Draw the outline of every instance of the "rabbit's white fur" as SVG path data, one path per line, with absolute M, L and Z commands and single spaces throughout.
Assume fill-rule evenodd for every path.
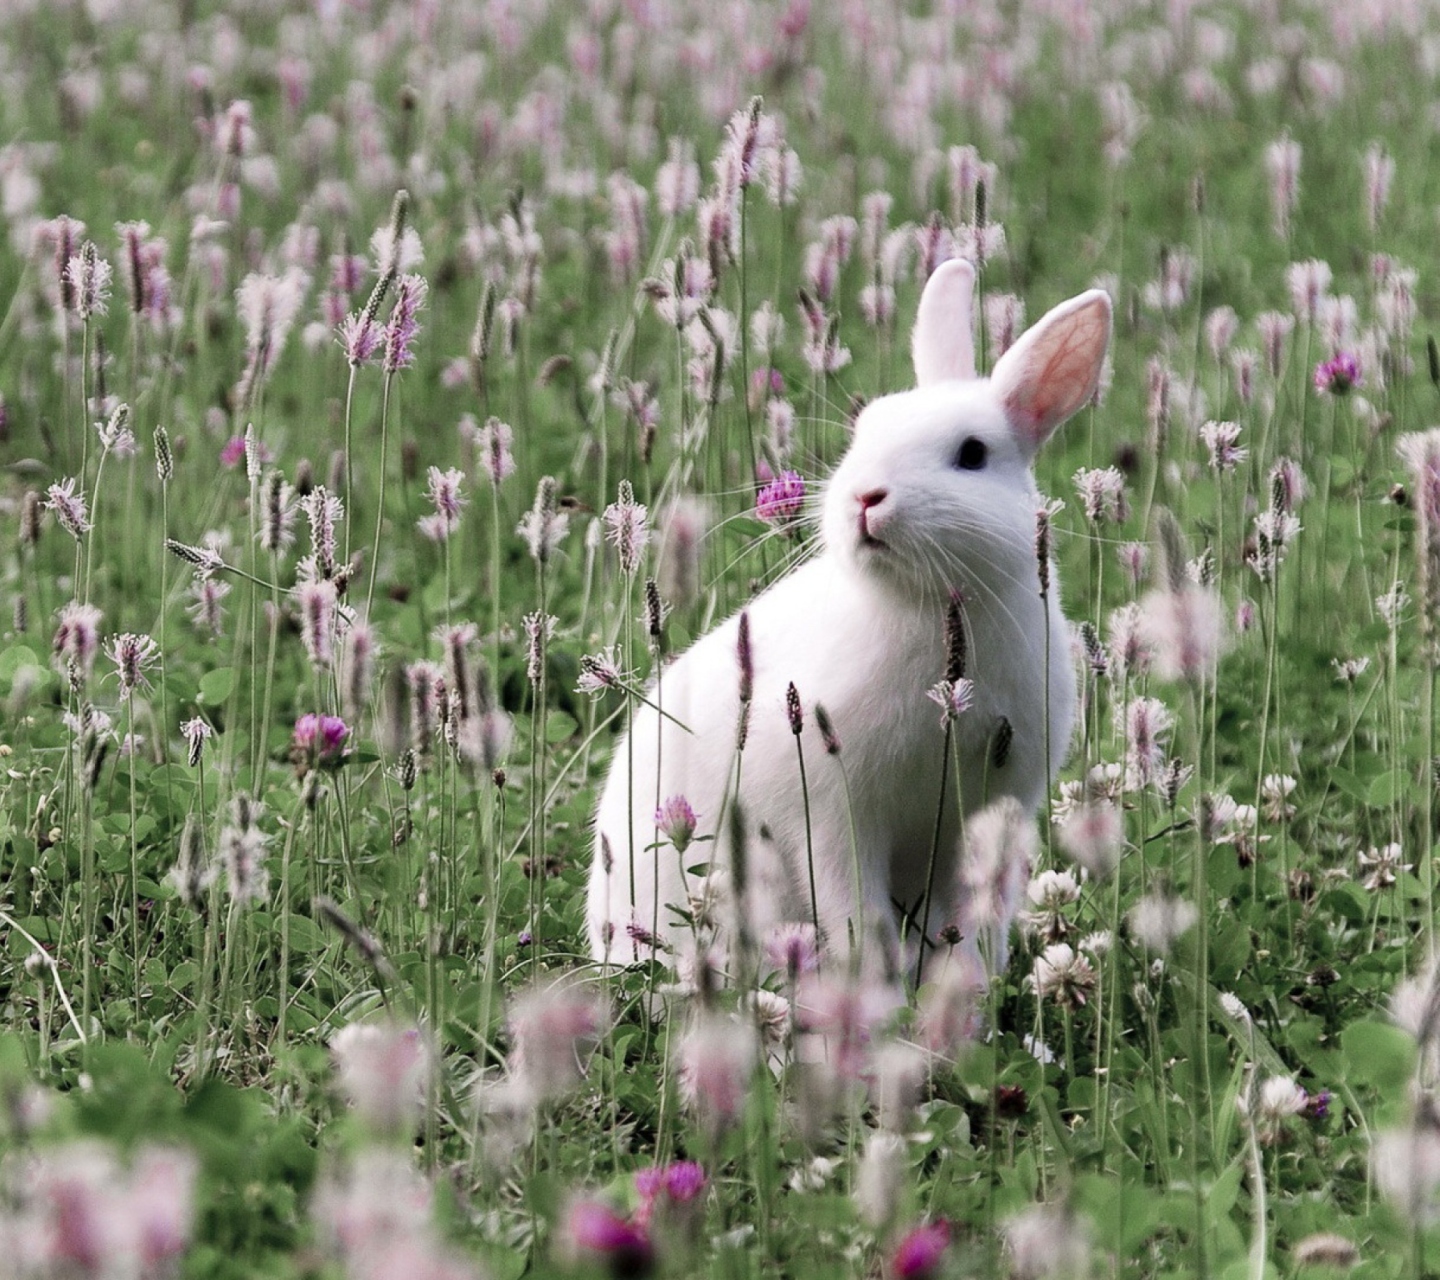
M 748 738 L 738 769 L 746 842 L 746 918 L 757 935 L 771 924 L 812 918 L 805 821 L 796 748 L 786 713 L 786 686 L 793 681 L 802 700 L 815 889 L 820 927 L 830 947 L 842 946 L 851 931 L 880 929 L 893 941 L 902 910 L 915 913 L 923 900 L 940 799 L 943 739 L 940 709 L 926 694 L 945 673 L 944 612 L 952 589 L 962 593 L 974 703 L 957 721 L 954 736 L 966 813 L 1005 793 L 1033 812 L 1066 752 L 1074 720 L 1075 680 L 1069 635 L 1053 576 L 1047 602 L 1041 599 L 1035 549 L 1037 495 L 1029 462 L 1051 431 L 1094 395 L 1110 334 L 1110 303 L 1096 290 L 1060 305 L 1021 338 L 987 380 L 974 378 L 970 320 L 973 271 L 956 261 L 935 272 L 923 295 L 913 343 L 918 389 L 878 399 L 861 413 L 850 449 L 827 483 L 820 554 L 774 584 L 747 606 L 754 676 Z M 673 721 L 638 706 L 630 739 L 619 743 L 596 814 L 596 847 L 587 907 L 594 958 L 625 963 L 651 954 L 627 929 L 633 924 L 680 944 L 691 930 L 669 907 L 687 908 L 700 879 L 686 870 L 700 863 L 729 868 L 732 856 L 723 812 L 734 791 L 738 711 L 737 614 L 698 641 L 664 673 L 649 695 Z M 959 818 L 952 773 L 941 827 L 929 917 L 932 933 L 952 918 Z M 682 860 L 654 823 L 657 802 L 685 795 L 710 843 L 693 844 Z M 843 763 L 827 756 L 812 712 L 822 703 L 841 741 Z M 967 438 L 983 442 L 987 453 L 981 469 L 957 468 L 958 451 Z M 992 748 L 1002 717 L 1014 731 L 1007 760 L 996 768 Z M 854 851 L 862 884 L 857 913 Z

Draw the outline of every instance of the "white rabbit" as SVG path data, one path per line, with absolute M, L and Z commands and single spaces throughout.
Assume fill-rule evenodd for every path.
M 933 273 L 921 298 L 911 347 L 918 388 L 875 400 L 858 417 L 851 447 L 831 477 L 824 496 L 822 552 L 768 588 L 747 607 L 754 692 L 745 746 L 737 762 L 739 614 L 730 618 L 663 671 L 657 693 L 666 716 L 639 705 L 629 740 L 619 742 L 595 818 L 596 846 L 587 903 L 593 957 L 623 963 L 650 957 L 650 932 L 682 950 L 694 927 L 684 916 L 701 882 L 696 864 L 732 869 L 730 809 L 738 769 L 744 836 L 745 923 L 757 938 L 772 924 L 812 920 L 812 888 L 821 937 L 832 951 L 877 927 L 892 944 L 903 926 L 913 941 L 924 918 L 934 934 L 953 917 L 960 812 L 951 762 L 937 842 L 944 735 L 940 708 L 927 694 L 946 674 L 944 616 L 953 591 L 962 595 L 973 703 L 952 730 L 965 814 L 1007 793 L 1032 814 L 1066 753 L 1074 721 L 1075 677 L 1069 636 L 1053 575 L 1043 601 L 1036 553 L 1037 495 L 1030 464 L 1037 450 L 1096 390 L 1110 337 L 1112 305 L 1104 291 L 1092 290 L 1053 308 L 998 361 L 989 380 L 975 377 L 972 329 L 973 268 L 955 259 Z M 678 794 L 689 800 L 704 838 L 681 855 L 656 827 L 656 805 Z M 785 705 L 791 681 L 800 693 L 809 805 L 810 857 L 797 751 Z M 828 756 L 812 710 L 818 702 L 828 713 L 842 746 L 839 759 Z M 920 909 L 931 879 L 930 910 Z

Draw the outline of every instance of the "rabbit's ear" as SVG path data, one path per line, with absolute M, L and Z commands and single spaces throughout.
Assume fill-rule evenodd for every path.
M 1037 450 L 1059 426 L 1092 398 L 1098 385 L 1111 334 L 1111 301 L 1106 291 L 1090 290 L 1055 307 L 1030 328 L 997 362 L 990 382 L 1014 432 L 1030 452 Z
M 975 278 L 974 268 L 968 261 L 952 259 L 943 263 L 931 274 L 922 293 L 912 337 L 912 358 L 917 385 L 922 387 L 945 380 L 967 380 L 976 378 L 972 329 L 972 301 Z

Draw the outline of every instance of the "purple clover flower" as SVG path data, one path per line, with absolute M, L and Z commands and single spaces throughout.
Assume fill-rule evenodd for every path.
M 238 435 L 230 438 L 221 449 L 219 460 L 222 466 L 228 469 L 232 469 L 246 461 L 246 442 L 244 436 Z M 257 443 L 257 457 L 260 463 L 267 464 L 273 461 L 273 452 L 263 443 Z
M 708 1185 L 708 1179 L 702 1166 L 696 1161 L 674 1161 L 665 1168 L 663 1177 L 665 1193 L 673 1200 L 679 1202 L 687 1202 L 701 1195 Z
M 658 1214 L 662 1217 L 667 1211 L 677 1209 L 690 1213 L 689 1206 L 699 1211 L 702 1207 L 698 1202 L 710 1185 L 702 1165 L 694 1161 L 678 1160 L 663 1166 L 656 1166 L 637 1171 L 635 1175 L 635 1187 L 640 1203 L 636 1216 L 636 1222 L 647 1227 Z
M 1359 359 L 1349 352 L 1339 352 L 1331 358 L 1317 365 L 1314 374 L 1314 385 L 1319 393 L 1343 397 L 1353 389 L 1363 385 L 1363 374 Z
M 759 491 L 756 501 L 756 514 L 761 521 L 772 525 L 783 524 L 797 517 L 803 509 L 806 492 L 805 481 L 799 473 L 785 469 L 778 477 L 767 484 Z
M 901 1239 L 892 1256 L 889 1274 L 897 1280 L 927 1280 L 939 1274 L 941 1263 L 950 1240 L 950 1228 L 948 1223 L 943 1220 L 914 1228 Z
M 333 768 L 341 762 L 344 752 L 343 745 L 350 732 L 349 728 L 340 717 L 307 712 L 296 721 L 292 738 L 292 756 L 298 765 Z
M 697 823 L 696 813 L 684 795 L 676 795 L 668 798 L 655 812 L 655 822 L 660 831 L 672 844 L 678 852 L 682 855 L 693 839 Z
M 566 1217 L 565 1236 L 572 1252 L 578 1258 L 589 1258 L 604 1265 L 609 1274 L 615 1276 L 638 1277 L 650 1273 L 654 1263 L 654 1250 L 648 1235 L 642 1227 L 624 1218 L 600 1201 L 581 1199 L 572 1203 Z

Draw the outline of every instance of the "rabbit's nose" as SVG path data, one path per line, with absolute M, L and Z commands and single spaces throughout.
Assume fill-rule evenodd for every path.
M 888 490 L 884 488 L 876 488 L 863 493 L 857 494 L 857 499 L 863 509 L 867 510 L 884 502 L 888 496 Z

